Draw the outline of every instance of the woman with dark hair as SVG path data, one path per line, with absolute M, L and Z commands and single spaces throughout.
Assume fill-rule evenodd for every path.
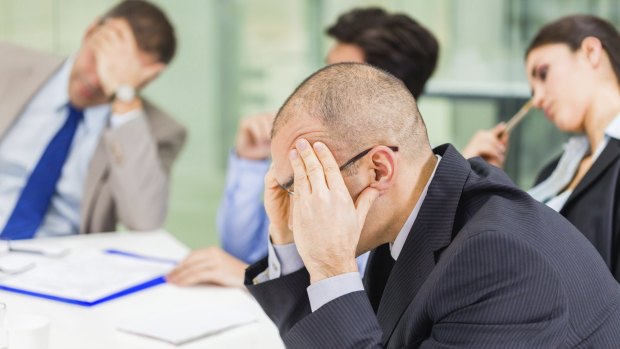
M 548 119 L 561 131 L 578 134 L 565 143 L 563 154 L 542 169 L 535 186 L 529 192 L 533 197 L 559 212 L 576 226 L 595 246 L 616 278 L 620 281 L 620 63 L 620 35 L 613 25 L 598 17 L 587 15 L 575 15 L 562 18 L 543 27 L 535 37 L 526 52 L 526 70 L 533 97 L 533 105 L 542 110 Z

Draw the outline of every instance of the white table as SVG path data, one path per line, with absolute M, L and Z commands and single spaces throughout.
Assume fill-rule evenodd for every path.
M 88 308 L 8 292 L 0 291 L 0 302 L 5 302 L 10 313 L 32 313 L 46 316 L 51 319 L 50 349 L 143 349 L 168 349 L 175 348 L 190 349 L 207 348 L 211 349 L 220 348 L 232 349 L 241 348 L 284 348 L 278 335 L 277 330 L 258 305 L 245 290 L 204 286 L 200 287 L 181 288 L 168 284 L 164 284 Z M 193 342 L 178 346 L 118 331 L 117 326 L 120 319 L 135 312 L 148 311 L 158 307 L 162 308 L 186 305 L 191 304 L 228 304 L 241 306 L 259 316 L 258 322 L 233 329 Z M 40 239 L 35 242 L 43 244 L 50 243 L 61 244 L 75 250 L 82 248 L 118 248 L 148 255 L 165 257 L 179 260 L 188 253 L 188 249 L 168 233 L 163 231 L 151 232 L 94 234 L 52 239 Z

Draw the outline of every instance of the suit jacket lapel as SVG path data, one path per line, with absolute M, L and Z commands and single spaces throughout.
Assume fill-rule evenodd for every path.
M 620 140 L 610 138 L 609 142 L 598 158 L 596 160 L 570 196 L 563 207 L 563 209 L 569 206 L 571 202 L 580 195 L 596 181 L 605 171 L 609 166 L 615 162 L 620 155 Z
M 435 253 L 449 245 L 453 237 L 453 228 L 456 212 L 465 182 L 471 170 L 469 163 L 450 145 L 446 145 L 434 150 L 436 154 L 443 155 L 418 215 L 407 238 L 404 246 L 390 274 L 385 287 L 378 310 L 378 319 L 383 331 L 383 343 L 387 343 L 403 313 L 414 298 L 436 264 Z

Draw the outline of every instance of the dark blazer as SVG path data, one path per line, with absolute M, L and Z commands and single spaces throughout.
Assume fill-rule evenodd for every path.
M 566 219 L 517 188 L 504 173 L 478 159 L 467 161 L 451 146 L 445 145 L 434 150 L 442 157 L 416 220 L 397 261 L 391 261 L 387 244 L 372 251 L 365 279 L 365 291 L 355 292 L 339 297 L 311 313 L 306 290 L 310 279 L 305 269 L 277 279 L 253 285 L 252 280 L 268 266 L 265 259 L 249 267 L 246 274 L 247 287 L 277 326 L 287 347 L 294 348 L 618 348 L 620 340 L 620 288 L 591 244 Z
M 560 212 L 566 218 L 582 232 L 598 251 L 616 279 L 620 282 L 620 140 L 611 138 L 608 144 L 570 196 Z M 559 162 L 559 156 L 546 166 L 539 175 L 536 184 L 549 177 Z

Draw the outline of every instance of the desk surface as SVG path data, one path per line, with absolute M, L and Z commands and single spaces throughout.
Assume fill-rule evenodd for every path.
M 180 288 L 169 284 L 165 284 L 98 305 L 91 308 L 77 306 L 6 292 L 0 290 L 0 302 L 5 302 L 10 313 L 31 313 L 44 315 L 51 319 L 50 349 L 104 349 L 163 349 L 180 348 L 184 349 L 249 348 L 284 348 L 275 327 L 248 293 L 243 290 L 217 287 L 205 287 Z M 211 304 L 228 304 L 241 307 L 256 314 L 259 318 L 258 322 L 231 330 L 180 346 L 176 346 L 155 340 L 124 333 L 117 330 L 118 323 L 123 317 L 135 312 L 144 311 L 151 311 L 155 308 L 169 308 L 188 304 L 198 304 L 207 306 Z M 179 260 L 188 253 L 188 249 L 167 232 L 153 232 L 97 234 L 75 236 L 66 238 L 42 239 L 35 241 L 42 244 L 51 243 L 64 245 L 74 250 L 82 248 L 117 248 L 155 256 L 170 258 Z

